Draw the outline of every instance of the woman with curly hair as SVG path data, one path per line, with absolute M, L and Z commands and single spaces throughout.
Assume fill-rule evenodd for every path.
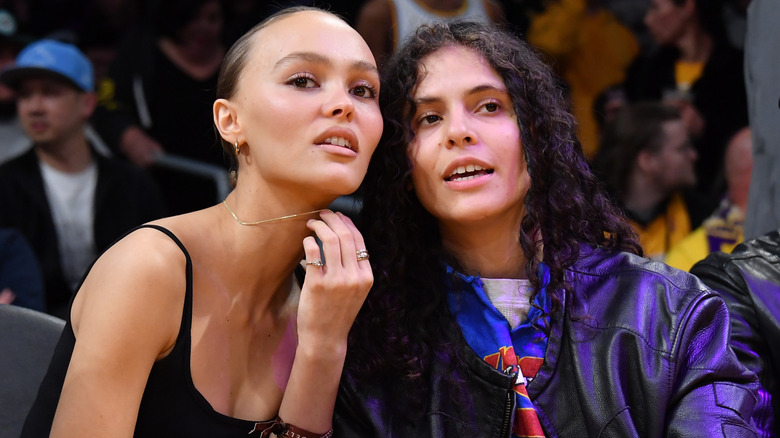
M 381 95 L 385 121 L 383 138 L 369 166 L 361 221 L 376 282 L 353 328 L 334 420 L 335 436 L 383 437 L 658 436 L 708 436 L 753 434 L 748 421 L 755 377 L 740 365 L 727 345 L 728 319 L 725 304 L 693 276 L 643 258 L 633 233 L 591 173 L 575 136 L 575 124 L 552 74 L 525 43 L 490 25 L 465 22 L 421 27 L 388 64 Z

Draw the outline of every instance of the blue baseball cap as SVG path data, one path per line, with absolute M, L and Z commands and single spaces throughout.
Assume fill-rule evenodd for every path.
M 65 80 L 79 89 L 86 92 L 94 92 L 94 77 L 92 65 L 86 56 L 74 45 L 50 39 L 42 39 L 25 47 L 19 54 L 14 65 L 0 72 L 0 80 L 13 88 L 17 87 L 19 81 L 29 76 L 51 75 Z

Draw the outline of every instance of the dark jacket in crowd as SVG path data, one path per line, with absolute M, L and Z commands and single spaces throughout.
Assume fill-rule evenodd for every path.
M 699 277 L 710 287 L 719 292 L 728 306 L 731 316 L 731 345 L 737 356 L 749 369 L 757 374 L 762 387 L 759 391 L 759 398 L 752 415 L 761 436 L 780 436 L 780 424 L 776 421 L 780 413 L 780 318 L 780 233 L 775 231 L 768 234 L 740 244 L 729 255 L 719 252 L 711 254 L 691 268 L 691 272 Z
M 755 437 L 755 431 L 749 421 L 756 399 L 756 376 L 743 366 L 729 347 L 729 317 L 725 303 L 694 276 L 638 256 L 598 249 L 584 249 L 578 262 L 568 271 L 577 297 L 566 294 L 562 311 L 554 315 L 543 366 L 527 388 L 546 437 Z M 359 381 L 347 372 L 341 382 L 334 421 L 334 437 L 452 437 L 509 438 L 515 405 L 512 376 L 504 375 L 476 355 L 456 329 L 450 340 L 460 346 L 462 363 L 458 367 L 466 402 L 458 400 L 441 377 L 451 369 L 450 364 L 434 358 L 425 381 L 429 386 L 429 405 L 419 421 L 409 421 L 399 414 L 403 408 L 392 381 Z
M 19 230 L 12 228 L 0 228 L 0 290 L 7 288 L 14 292 L 15 298 L 11 304 L 43 312 L 46 311 L 44 288 L 41 272 L 34 252 Z
M 32 247 L 37 257 L 43 274 L 46 293 L 47 311 L 52 314 L 63 317 L 73 292 L 64 277 L 60 261 L 58 240 L 40 169 L 39 161 L 36 152 L 32 149 L 22 155 L 3 164 L 0 168 L 0 226 L 16 228 L 21 231 Z M 161 196 L 154 182 L 143 171 L 117 159 L 105 157 L 92 150 L 98 173 L 94 204 L 94 237 L 96 253 L 100 253 L 114 241 L 136 225 L 162 217 L 166 213 Z
M 693 143 L 698 153 L 698 158 L 695 164 L 699 190 L 710 199 L 713 210 L 725 189 L 725 178 L 723 174 L 723 162 L 726 146 L 731 137 L 740 129 L 748 125 L 748 111 L 743 68 L 743 53 L 723 43 L 715 45 L 701 76 L 692 86 L 690 92 L 693 104 L 705 121 L 704 131 L 699 139 L 694 139 Z M 675 64 L 679 56 L 679 51 L 672 47 L 664 47 L 645 58 L 637 61 L 628 80 L 629 95 L 632 100 L 653 99 L 661 99 L 665 91 L 676 89 L 675 72 Z

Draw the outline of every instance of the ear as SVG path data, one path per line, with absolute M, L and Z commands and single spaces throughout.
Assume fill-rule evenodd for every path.
M 213 105 L 213 111 L 214 123 L 222 138 L 229 143 L 232 144 L 237 140 L 241 143 L 241 139 L 239 137 L 241 133 L 241 128 L 234 108 L 230 101 L 220 98 L 215 101 Z
M 644 150 L 639 152 L 637 156 L 636 163 L 637 168 L 644 173 L 654 173 L 658 162 L 656 154 L 647 150 Z
M 95 93 L 83 93 L 81 98 L 82 102 L 82 114 L 85 120 L 89 119 L 94 112 L 97 106 L 97 97 Z

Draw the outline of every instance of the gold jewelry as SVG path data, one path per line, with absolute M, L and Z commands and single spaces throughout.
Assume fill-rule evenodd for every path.
M 316 259 L 312 262 L 306 262 L 306 265 L 311 265 L 317 267 L 323 267 L 325 264 L 320 258 Z
M 252 226 L 257 225 L 290 219 L 300 216 L 315 214 L 325 210 L 326 209 L 320 209 L 307 212 L 289 215 L 280 217 L 257 221 L 251 222 L 245 222 L 239 219 L 227 203 L 225 198 L 223 203 L 236 222 L 241 225 L 248 226 Z
M 238 143 L 238 142 L 237 138 L 234 143 L 234 150 L 237 158 L 240 152 L 240 147 Z
M 357 260 L 360 261 L 369 259 L 369 254 L 367 250 L 366 249 L 363 249 L 356 251 Z

